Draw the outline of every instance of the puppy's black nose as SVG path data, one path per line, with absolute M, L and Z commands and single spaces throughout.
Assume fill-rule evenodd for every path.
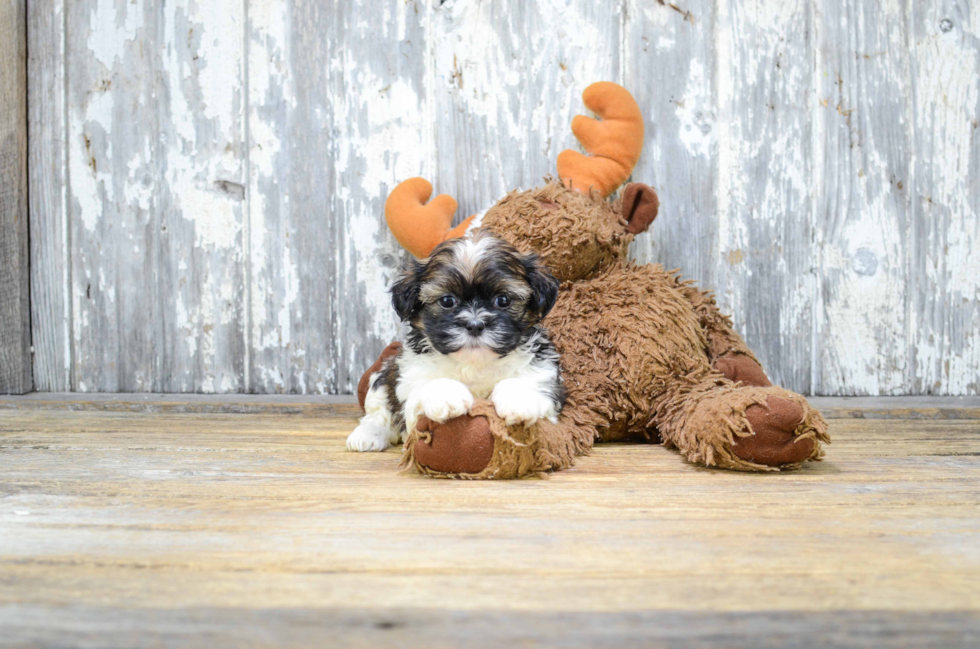
M 470 334 L 477 335 L 483 332 L 485 328 L 485 324 L 482 320 L 478 319 L 471 319 L 467 321 L 465 326 L 467 330 Z

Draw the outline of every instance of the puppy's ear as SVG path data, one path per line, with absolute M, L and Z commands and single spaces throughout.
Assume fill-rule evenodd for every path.
M 395 283 L 391 288 L 392 304 L 399 318 L 404 321 L 410 319 L 416 312 L 420 306 L 418 302 L 421 280 L 420 274 L 423 267 L 419 262 L 413 260 L 403 269 Z
M 527 280 L 533 294 L 529 302 L 529 309 L 537 320 L 543 319 L 551 310 L 554 306 L 558 295 L 559 282 L 539 260 L 535 254 L 525 256 L 522 260 L 525 270 Z

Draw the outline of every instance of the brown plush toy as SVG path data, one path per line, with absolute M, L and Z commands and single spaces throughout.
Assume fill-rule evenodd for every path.
M 409 431 L 402 460 L 424 474 L 468 478 L 515 478 L 568 467 L 596 441 L 654 440 L 676 449 L 692 463 L 749 471 L 788 469 L 822 457 L 821 442 L 829 442 L 825 421 L 802 396 L 772 385 L 751 351 L 717 308 L 713 297 L 657 264 L 639 265 L 627 260 L 627 247 L 635 235 L 649 228 L 660 205 L 654 189 L 639 183 L 627 184 L 619 200 L 606 200 L 629 176 L 641 153 L 644 123 L 637 104 L 626 90 L 613 83 L 596 83 L 584 91 L 584 104 L 599 115 L 602 121 L 576 116 L 571 128 L 590 156 L 567 150 L 558 157 L 558 180 L 529 191 L 510 193 L 480 217 L 471 217 L 450 231 L 456 201 L 443 194 L 427 204 L 432 186 L 422 178 L 406 181 L 393 190 L 386 205 L 386 218 L 396 238 L 417 257 L 425 257 L 439 242 L 477 227 L 487 228 L 523 252 L 536 252 L 562 284 L 557 304 L 544 322 L 560 355 L 569 400 L 556 423 L 543 421 L 529 427 L 504 425 L 489 401 L 478 401 L 469 414 L 438 425 L 421 416 L 417 431 Z M 377 370 L 385 358 L 400 351 L 400 344 L 393 342 L 362 380 Z

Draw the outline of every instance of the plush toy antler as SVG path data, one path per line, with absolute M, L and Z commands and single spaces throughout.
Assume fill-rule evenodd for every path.
M 578 115 L 572 121 L 572 132 L 591 155 L 587 156 L 572 150 L 562 151 L 557 160 L 558 175 L 567 186 L 584 193 L 596 188 L 604 198 L 612 193 L 629 177 L 642 151 L 644 132 L 643 118 L 638 106 L 629 92 L 615 83 L 599 82 L 589 86 L 583 93 L 584 105 L 601 117 L 601 121 Z M 432 192 L 432 185 L 423 178 L 412 178 L 401 183 L 391 192 L 385 206 L 386 219 L 390 229 L 401 245 L 416 257 L 426 258 L 438 244 L 448 239 L 463 236 L 475 217 L 470 216 L 454 228 L 449 228 L 458 203 L 451 197 L 442 193 L 427 204 Z M 634 208 L 628 210 L 628 221 L 642 223 L 629 231 L 634 233 L 643 231 L 656 214 L 656 206 L 644 211 L 648 218 L 633 218 Z M 640 193 L 629 191 L 623 199 L 632 207 Z M 644 205 L 656 200 L 653 193 L 653 198 L 645 199 Z
M 568 187 L 584 192 L 596 189 L 606 198 L 629 177 L 641 154 L 644 137 L 644 125 L 642 115 L 636 102 L 629 92 L 617 84 L 609 82 L 599 82 L 591 85 L 583 92 L 583 99 L 585 106 L 600 116 L 601 121 L 578 115 L 572 121 L 572 132 L 590 155 L 586 156 L 574 150 L 565 150 L 558 157 L 557 166 L 558 174 Z
M 385 205 L 385 214 L 388 225 L 398 242 L 407 250 L 418 258 L 426 258 L 438 244 L 448 239 L 463 236 L 475 216 L 470 216 L 454 228 L 450 228 L 452 217 L 457 208 L 457 202 L 449 195 L 441 194 L 426 204 L 432 193 L 432 186 L 427 180 L 417 177 L 402 182 L 391 191 Z

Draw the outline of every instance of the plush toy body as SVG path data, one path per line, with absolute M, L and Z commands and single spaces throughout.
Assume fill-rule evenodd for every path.
M 586 105 L 604 117 L 602 122 L 577 117 L 572 129 L 592 156 L 567 151 L 559 157 L 559 181 L 550 182 L 538 189 L 510 194 L 481 216 L 448 230 L 456 202 L 441 196 L 426 205 L 432 188 L 420 178 L 405 182 L 393 191 L 386 207 L 387 220 L 397 238 L 416 256 L 425 256 L 438 242 L 477 227 L 487 228 L 524 252 L 536 252 L 562 284 L 557 304 L 544 322 L 560 355 L 569 399 L 556 424 L 545 421 L 530 427 L 506 427 L 488 402 L 478 402 L 468 416 L 437 423 L 421 418 L 417 431 L 409 431 L 404 460 L 426 474 L 479 478 L 514 478 L 569 466 L 576 455 L 586 453 L 594 442 L 630 439 L 658 441 L 678 449 L 685 458 L 699 464 L 743 470 L 787 469 L 822 456 L 820 442 L 829 442 L 824 421 L 800 395 L 772 386 L 752 353 L 717 308 L 712 297 L 657 264 L 637 265 L 627 260 L 627 245 L 655 219 L 659 205 L 655 191 L 643 184 L 628 184 L 618 201 L 605 199 L 628 177 L 642 147 L 642 118 L 630 94 L 613 83 L 591 85 L 584 95 Z M 362 387 L 381 364 L 381 358 L 362 380 Z M 396 342 L 382 356 L 399 353 Z

